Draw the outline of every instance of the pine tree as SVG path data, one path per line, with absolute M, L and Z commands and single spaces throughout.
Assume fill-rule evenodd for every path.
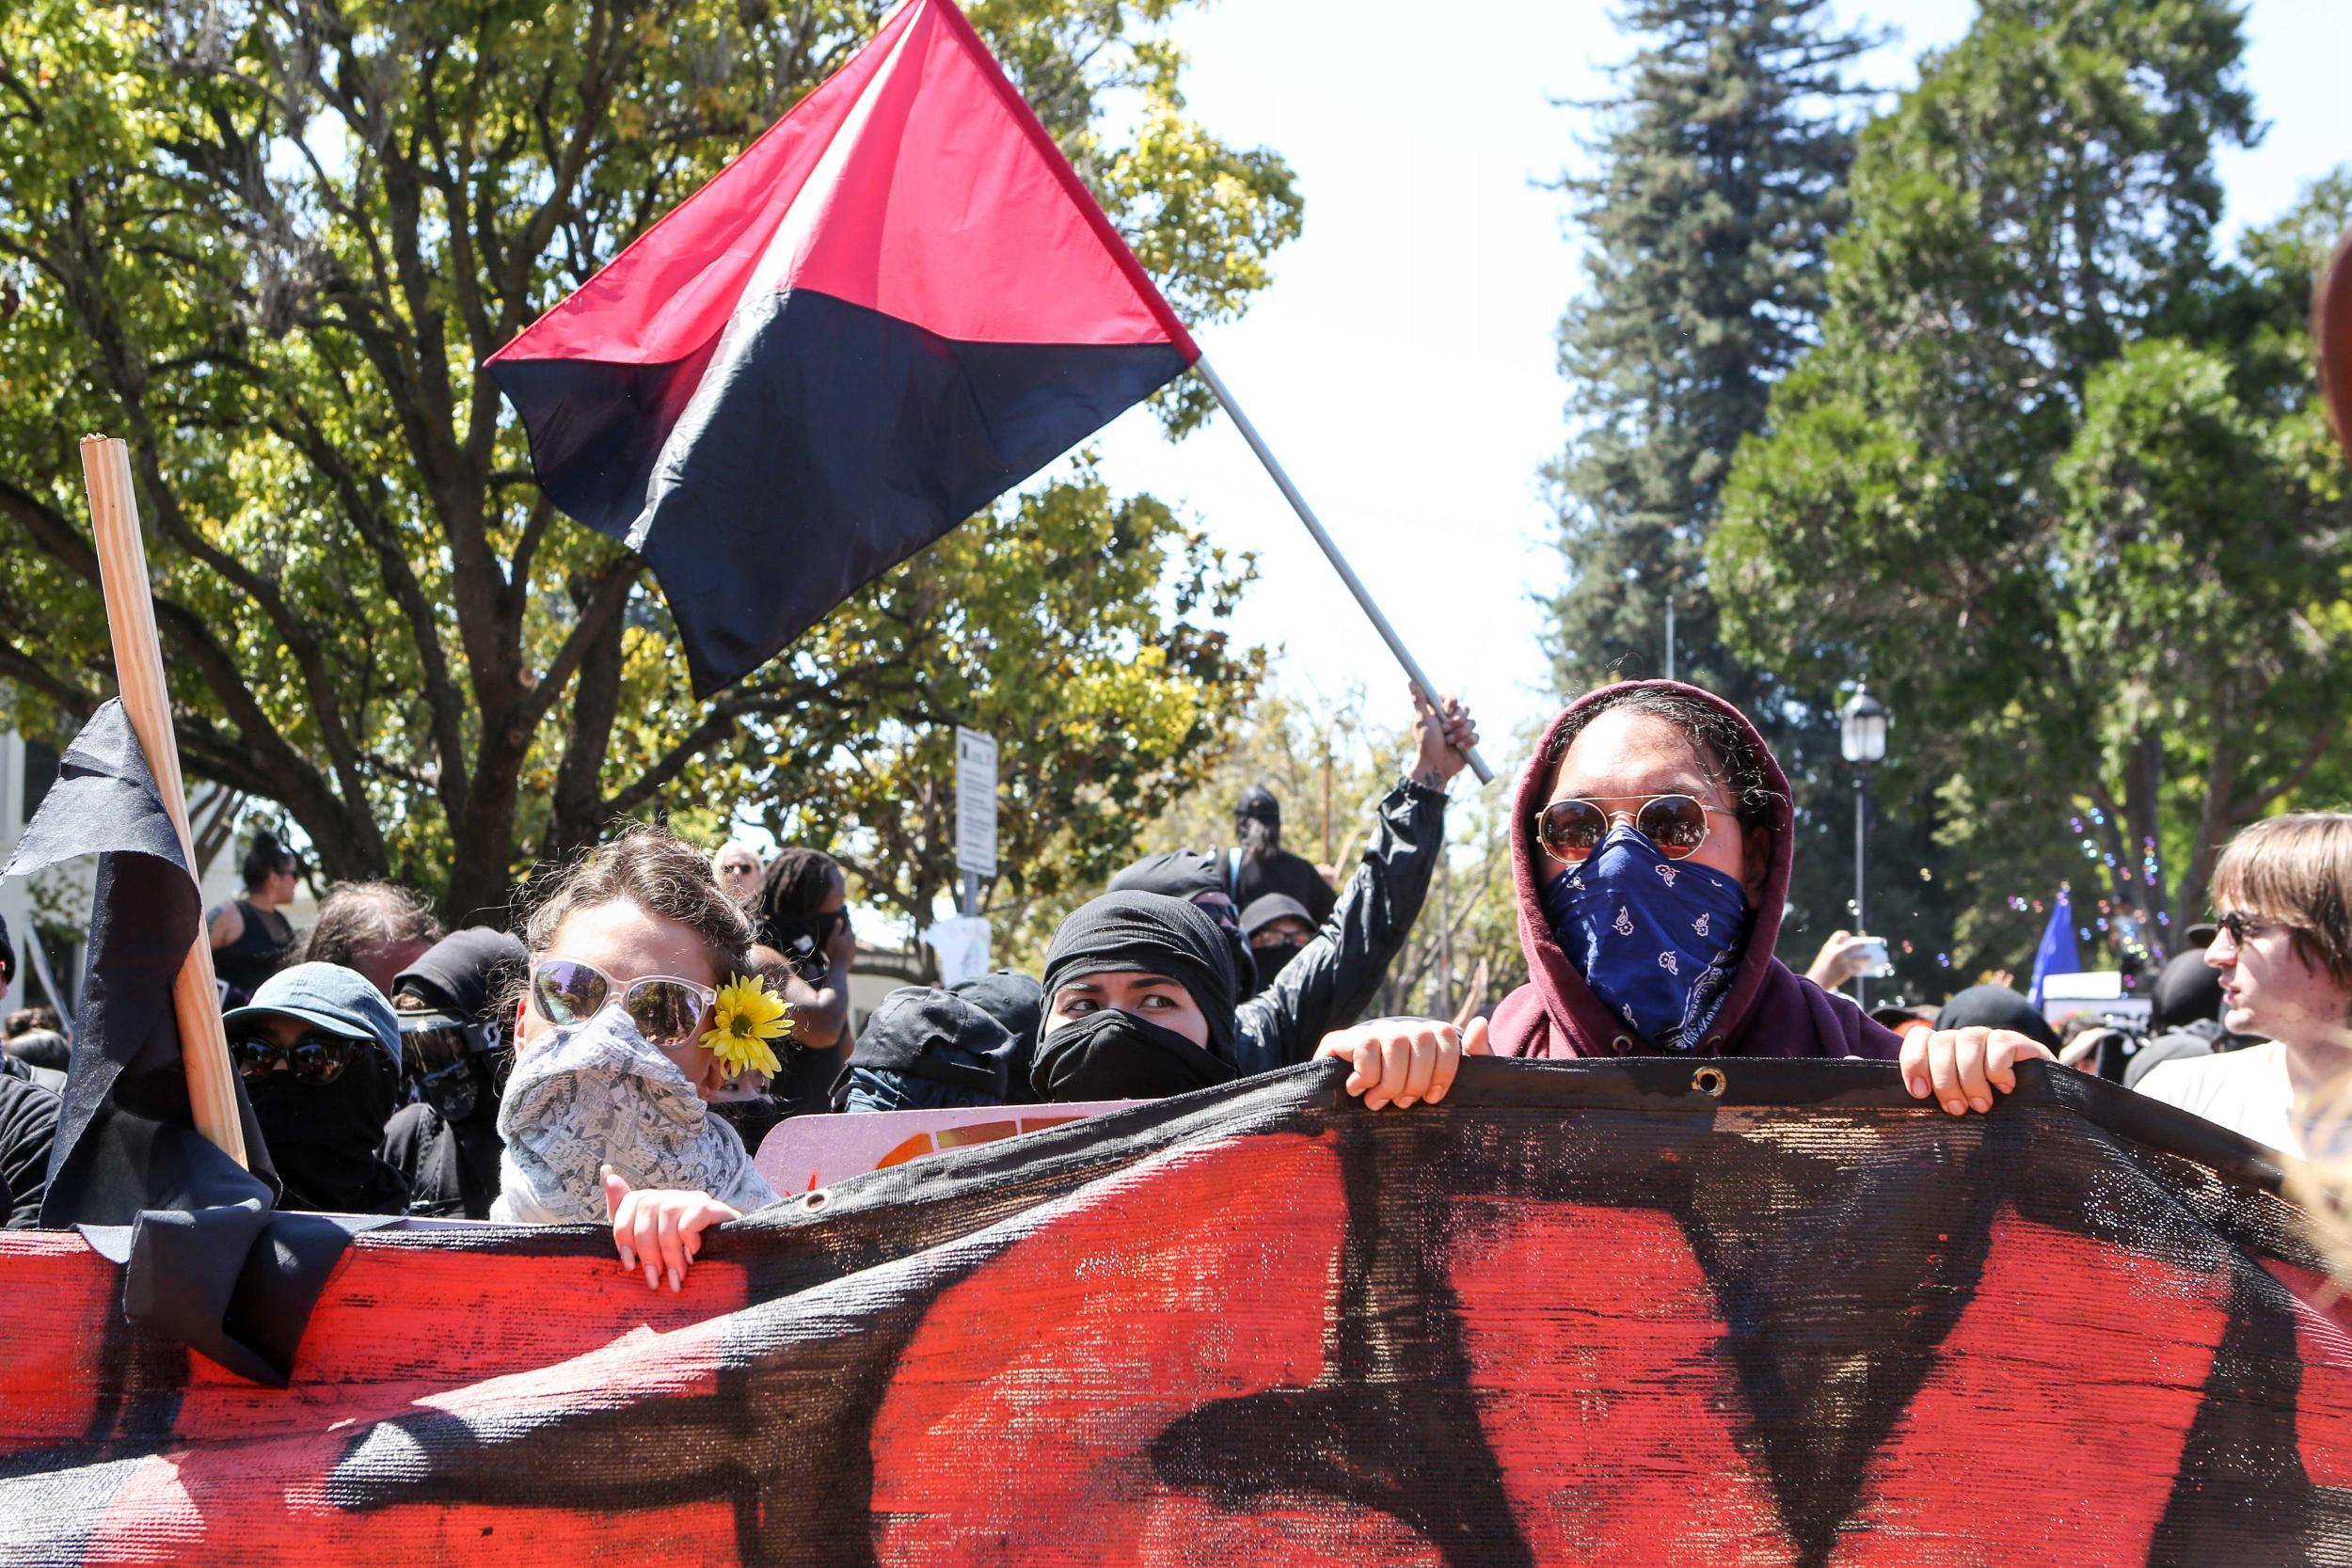
M 1566 309 L 1557 336 L 1571 438 L 1546 471 L 1571 580 L 1553 601 L 1549 652 L 1562 691 L 1573 694 L 1609 677 L 1673 674 L 1720 692 L 1757 719 L 1791 776 L 1803 819 L 1788 953 L 1810 948 L 1845 917 L 1849 859 L 1837 852 L 1847 817 L 1827 698 L 1791 691 L 1724 648 L 1703 560 L 1724 481 L 1740 439 L 1763 429 L 1772 384 L 1809 344 L 1825 300 L 1824 248 L 1845 216 L 1844 179 L 1855 150 L 1845 68 L 1877 40 L 1832 26 L 1826 0 L 1629 0 L 1615 21 L 1644 42 L 1615 74 L 1620 95 L 1597 103 L 1603 129 L 1588 146 L 1596 170 L 1560 182 L 1588 245 L 1589 290 Z

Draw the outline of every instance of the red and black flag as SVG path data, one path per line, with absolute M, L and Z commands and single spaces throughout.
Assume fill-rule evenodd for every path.
M 1593 1563 L 1809 1568 L 2043 1563 L 2258 1568 L 2352 1561 L 2352 1324 L 2267 1157 L 2239 1138 L 2095 1079 L 2035 1066 L 1990 1115 L 1952 1118 L 1908 1097 L 1886 1064 L 1647 1059 L 1559 1064 L 1472 1060 L 1442 1105 L 1367 1114 L 1327 1063 L 937 1156 L 787 1200 L 714 1233 L 677 1294 L 618 1269 L 606 1229 L 477 1227 L 358 1238 L 323 1294 L 289 1389 L 257 1390 L 110 1312 L 109 1268 L 71 1236 L 0 1236 L 0 1562 L 108 1564 L 466 1562 L 1088 1565 L 1395 1564 L 1484 1568 Z
M 754 670 L 881 572 L 929 544 L 1186 369 L 1199 352 L 1167 302 L 952 0 L 907 0 L 866 47 L 713 179 L 487 363 L 523 419 L 543 491 L 570 515 L 639 549 L 653 567 L 677 621 L 697 692 L 705 695 Z

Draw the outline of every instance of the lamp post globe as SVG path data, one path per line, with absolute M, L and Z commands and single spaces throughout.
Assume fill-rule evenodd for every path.
M 1840 709 L 1842 756 L 1847 762 L 1866 770 L 1884 760 L 1890 717 L 1886 708 L 1869 692 L 1865 682 Z
M 1853 916 L 1856 934 L 1867 933 L 1867 880 L 1869 773 L 1885 757 L 1890 716 L 1886 708 L 1872 695 L 1864 682 L 1840 710 L 1840 742 L 1843 758 L 1854 768 L 1855 845 Z M 1867 979 L 1858 974 L 1854 981 L 1856 1004 L 1867 1007 Z

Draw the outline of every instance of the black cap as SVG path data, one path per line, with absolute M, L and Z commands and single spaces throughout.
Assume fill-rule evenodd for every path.
M 2182 935 L 2185 942 L 2198 949 L 2209 948 L 2220 929 L 2217 922 L 2200 921 L 2191 924 L 2184 928 Z
M 1304 905 L 1295 899 L 1282 894 L 1266 894 L 1254 900 L 1241 914 L 1241 927 L 1245 934 L 1254 936 L 1259 929 L 1278 919 L 1289 917 L 1297 919 L 1312 929 L 1316 923 Z

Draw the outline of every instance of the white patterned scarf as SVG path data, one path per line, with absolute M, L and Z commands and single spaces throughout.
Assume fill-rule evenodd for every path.
M 521 1224 L 605 1223 L 609 1218 L 600 1168 L 609 1165 L 633 1187 L 699 1190 L 746 1212 L 774 1200 L 777 1195 L 757 1173 L 737 1132 L 708 1109 L 675 1062 L 644 1038 L 621 1008 L 609 1006 L 582 1025 L 543 1037 L 518 1054 L 497 1120 L 505 1146 L 501 1162 L 501 1191 L 491 1211 L 492 1219 Z

